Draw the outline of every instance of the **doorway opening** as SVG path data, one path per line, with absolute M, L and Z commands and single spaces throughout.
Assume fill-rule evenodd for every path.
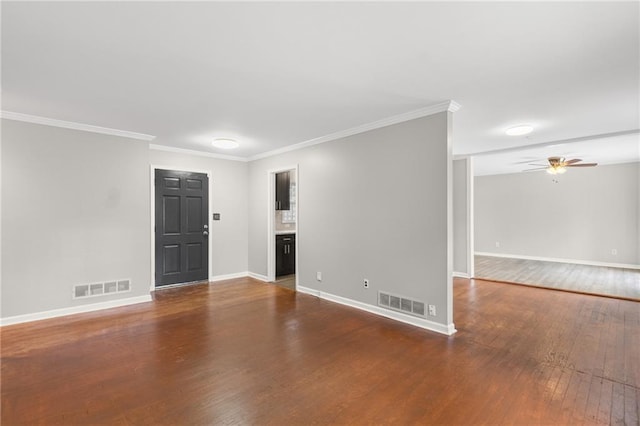
M 603 169 L 575 170 L 565 177 L 551 177 L 543 171 L 528 173 L 518 171 L 507 173 L 481 174 L 475 177 L 475 219 L 477 226 L 477 249 L 475 256 L 475 278 L 512 284 L 636 301 L 640 301 L 640 265 L 633 263 L 616 263 L 617 250 L 606 250 L 607 241 L 612 248 L 627 242 L 626 236 L 634 233 L 624 232 L 631 227 L 622 225 L 628 216 L 617 215 L 617 211 L 629 211 L 634 205 L 635 187 L 617 184 L 629 181 L 625 164 L 603 166 L 610 169 L 603 173 Z M 477 157 L 484 170 L 492 170 L 486 166 L 495 163 L 497 156 L 489 154 Z M 598 203 L 581 204 L 587 193 Z M 525 158 L 526 151 L 513 151 Z
M 268 244 L 268 266 L 267 271 L 268 281 L 285 288 L 296 290 L 298 283 L 298 251 L 299 231 L 299 192 L 298 165 L 268 170 L 269 193 L 268 202 L 269 209 Z

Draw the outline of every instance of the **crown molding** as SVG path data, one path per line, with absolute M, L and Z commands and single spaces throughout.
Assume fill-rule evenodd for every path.
M 43 117 L 19 113 L 7 111 L 0 111 L 0 118 L 57 127 L 103 134 L 147 141 L 155 140 L 156 136 L 139 133 L 116 129 L 108 128 L 85 124 L 54 119 Z
M 274 150 L 247 157 L 234 156 L 180 148 L 149 143 L 149 149 L 155 150 L 242 162 L 249 162 L 273 156 L 354 135 L 415 119 L 443 112 L 457 112 L 461 106 L 454 101 L 450 100 L 426 107 L 386 118 L 305 141 Z M 84 131 L 124 137 L 148 141 L 154 140 L 156 136 L 115 129 L 53 119 L 8 111 L 0 111 L 0 118 Z
M 457 112 L 461 107 L 461 105 L 456 102 L 452 100 L 448 102 L 449 104 L 447 111 L 452 112 Z
M 451 112 L 455 112 L 459 110 L 461 106 L 457 103 L 453 101 L 448 101 L 389 117 L 376 121 L 340 131 L 316 138 L 298 143 L 274 150 L 255 155 L 247 158 L 248 162 L 269 157 L 300 149 L 354 135 L 384 127 L 431 115 L 446 111 Z
M 248 160 L 247 158 L 243 157 L 212 153 L 204 151 L 192 150 L 162 145 L 154 144 L 149 144 L 149 149 L 152 150 L 162 151 L 175 153 L 191 155 L 228 160 L 234 161 L 247 162 Z

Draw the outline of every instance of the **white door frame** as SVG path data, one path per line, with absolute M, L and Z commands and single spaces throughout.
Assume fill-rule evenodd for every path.
M 181 171 L 206 174 L 208 179 L 208 212 L 206 222 L 209 226 L 208 250 L 208 270 L 207 279 L 211 282 L 212 274 L 212 227 L 209 219 L 213 208 L 212 203 L 213 199 L 212 194 L 212 172 L 209 170 L 193 169 L 175 166 L 167 166 L 150 164 L 150 193 L 151 241 L 151 274 L 150 291 L 155 291 L 155 225 L 155 173 L 156 169 L 177 171 Z M 162 286 L 164 287 L 170 287 L 172 286 Z
M 267 170 L 267 206 L 268 212 L 267 216 L 268 220 L 267 229 L 267 278 L 269 282 L 275 282 L 275 201 L 275 174 L 284 171 L 293 171 L 295 177 L 296 187 L 296 233 L 295 256 L 295 262 L 296 276 L 295 285 L 297 290 L 299 283 L 299 270 L 298 266 L 299 254 L 299 239 L 300 225 L 299 221 L 300 201 L 300 183 L 298 175 L 298 164 L 289 166 L 276 168 Z

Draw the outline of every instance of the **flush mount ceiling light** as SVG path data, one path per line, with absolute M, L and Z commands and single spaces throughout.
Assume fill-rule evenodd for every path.
M 505 133 L 510 136 L 519 136 L 528 134 L 532 132 L 534 128 L 530 125 L 519 125 L 506 129 Z
M 237 141 L 230 139 L 222 138 L 218 138 L 220 139 L 215 139 L 212 143 L 213 146 L 218 148 L 225 149 L 232 149 L 236 148 L 240 145 Z

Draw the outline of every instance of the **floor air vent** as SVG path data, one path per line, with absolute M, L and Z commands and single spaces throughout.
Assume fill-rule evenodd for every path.
M 73 292 L 72 297 L 75 299 L 99 296 L 127 292 L 131 291 L 131 284 L 130 279 L 123 279 L 119 280 L 114 280 L 101 283 L 96 283 L 76 285 L 73 288 Z
M 398 296 L 383 292 L 378 292 L 378 305 L 389 309 L 420 317 L 425 317 L 426 315 L 425 303 L 420 301 L 415 300 L 400 296 Z

